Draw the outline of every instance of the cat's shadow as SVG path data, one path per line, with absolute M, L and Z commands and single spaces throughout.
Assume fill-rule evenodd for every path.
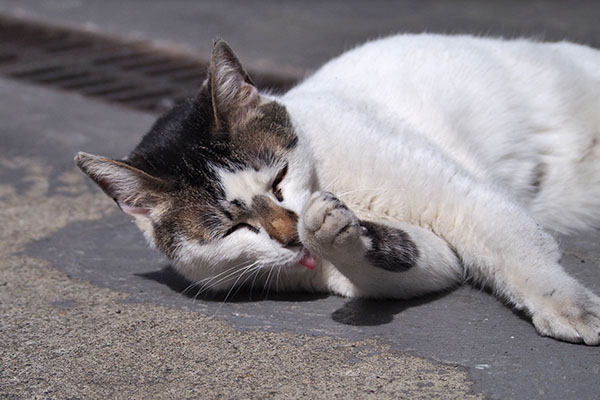
M 344 306 L 333 312 L 331 316 L 333 320 L 344 325 L 359 326 L 375 326 L 388 324 L 393 321 L 395 315 L 399 314 L 409 308 L 421 306 L 430 302 L 438 300 L 448 295 L 452 290 L 421 296 L 413 299 L 405 300 L 396 300 L 364 299 L 358 298 L 347 301 Z
M 239 303 L 265 301 L 265 300 L 297 302 L 312 301 L 328 297 L 328 294 L 318 293 L 294 292 L 277 292 L 256 288 L 252 290 L 248 288 L 241 288 L 223 292 L 201 292 L 200 288 L 179 274 L 172 266 L 168 265 L 159 270 L 143 273 L 135 273 L 134 275 L 139 277 L 157 282 L 166 286 L 175 292 L 191 299 L 223 303 L 221 302 Z
M 240 303 L 264 301 L 310 302 L 329 297 L 329 294 L 317 293 L 300 293 L 288 292 L 278 293 L 261 290 L 240 289 L 227 293 L 215 293 L 209 292 L 198 294 L 199 289 L 178 273 L 169 265 L 159 270 L 143 273 L 136 273 L 135 275 L 164 285 L 175 292 L 191 299 L 202 300 L 210 302 L 225 302 Z M 391 300 L 353 299 L 349 300 L 340 308 L 334 311 L 331 315 L 332 320 L 341 324 L 355 326 L 375 326 L 387 324 L 393 321 L 394 316 L 410 308 L 420 306 L 447 296 L 453 290 L 449 290 L 408 300 Z

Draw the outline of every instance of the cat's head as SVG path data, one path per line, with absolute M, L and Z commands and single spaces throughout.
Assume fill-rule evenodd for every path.
M 222 289 L 241 284 L 246 280 L 262 280 L 277 267 L 283 272 L 300 270 L 299 262 L 309 267 L 315 267 L 298 239 L 297 220 L 316 183 L 311 155 L 304 142 L 297 136 L 285 107 L 268 97 L 261 95 L 229 46 L 224 41 L 216 41 L 208 76 L 196 97 L 184 101 L 158 120 L 127 158 L 119 160 L 82 153 L 76 156 L 76 164 L 126 213 L 132 215 L 150 244 L 167 254 L 181 273 L 194 282 L 209 282 L 210 287 Z

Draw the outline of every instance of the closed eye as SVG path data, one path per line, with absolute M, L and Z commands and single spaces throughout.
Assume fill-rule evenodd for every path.
M 227 230 L 223 235 L 223 237 L 226 237 L 236 231 L 240 229 L 247 229 L 255 233 L 259 233 L 260 230 L 256 227 L 247 223 L 238 223 Z
M 283 201 L 283 196 L 281 190 L 279 186 L 285 177 L 287 173 L 288 169 L 288 165 L 286 164 L 279 172 L 272 184 L 272 190 L 273 194 L 278 201 L 281 202 Z

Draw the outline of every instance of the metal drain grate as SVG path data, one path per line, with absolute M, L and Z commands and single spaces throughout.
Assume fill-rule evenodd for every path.
M 136 109 L 159 112 L 185 98 L 193 95 L 200 85 L 207 67 L 207 62 L 188 53 L 170 51 L 143 41 L 126 41 L 94 33 L 59 27 L 19 19 L 0 16 L 0 74 L 14 78 L 76 92 L 111 102 L 117 102 Z M 254 71 L 249 72 L 261 87 L 282 90 L 289 88 L 295 82 L 292 78 L 275 76 Z

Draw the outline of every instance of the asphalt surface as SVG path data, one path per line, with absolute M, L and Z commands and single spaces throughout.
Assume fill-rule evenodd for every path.
M 162 256 L 148 249 L 130 220 L 76 169 L 71 159 L 77 150 L 116 157 L 125 156 L 151 124 L 156 116 L 122 109 L 70 94 L 0 79 L 0 325 L 0 398 L 456 398 L 505 398 L 594 399 L 600 397 L 600 350 L 539 337 L 530 323 L 481 290 L 464 287 L 451 292 L 412 301 L 360 301 L 320 295 L 286 295 L 241 292 L 224 302 L 222 297 L 198 299 Z M 253 66 L 300 76 L 315 68 L 322 60 L 372 36 L 396 30 L 493 32 L 514 35 L 525 33 L 594 43 L 599 37 L 596 8 L 537 2 L 526 8 L 520 3 L 455 3 L 453 7 L 431 2 L 405 3 L 386 13 L 377 8 L 349 10 L 337 2 L 303 8 L 293 2 L 279 9 L 268 3 L 187 3 L 165 7 L 156 2 L 118 4 L 71 1 L 30 2 L 2 1 L 0 11 L 103 30 L 110 33 L 170 41 L 206 53 L 214 36 L 226 37 Z M 600 231 L 580 237 L 561 239 L 566 270 L 600 294 Z
M 159 0 L 104 0 L 100 2 L 92 0 L 0 0 L 0 12 L 8 14 L 40 19 L 61 24 L 112 33 L 131 38 L 146 38 L 209 55 L 214 38 L 221 37 L 229 42 L 248 68 L 289 75 L 301 76 L 317 68 L 332 57 L 367 40 L 400 32 L 470 33 L 480 35 L 498 35 L 508 37 L 524 36 L 550 40 L 568 39 L 600 47 L 600 4 L 589 0 L 564 1 L 476 0 L 426 0 L 400 1 L 376 0 L 368 1 L 328 0 L 283 1 L 273 0 L 207 0 L 203 1 L 173 0 L 167 2 Z

